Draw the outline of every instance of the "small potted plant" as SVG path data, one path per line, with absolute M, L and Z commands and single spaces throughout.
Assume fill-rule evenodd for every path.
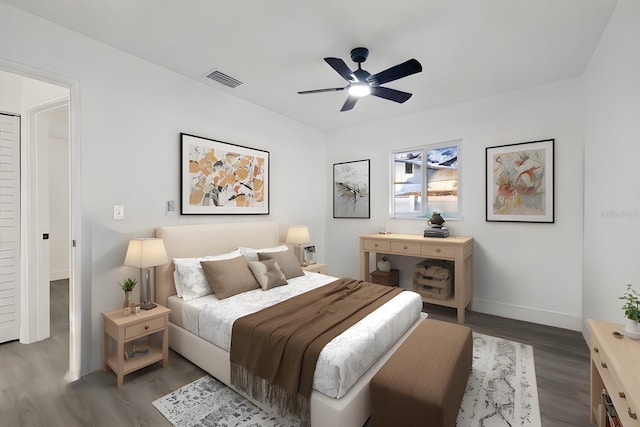
M 633 339 L 640 339 L 640 293 L 633 288 L 631 284 L 626 284 L 626 292 L 618 299 L 625 301 L 624 305 L 622 307 L 626 319 L 625 328 L 625 335 Z
M 123 310 L 131 309 L 132 296 L 132 292 L 136 285 L 138 280 L 132 278 L 128 278 L 119 284 L 120 285 L 125 294 L 125 297 L 123 305 Z

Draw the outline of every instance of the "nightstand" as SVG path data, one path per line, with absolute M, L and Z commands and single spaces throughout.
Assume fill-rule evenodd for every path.
M 141 310 L 140 314 L 124 315 L 122 309 L 102 313 L 103 319 L 103 370 L 111 369 L 117 376 L 117 386 L 122 387 L 124 375 L 125 375 L 162 360 L 164 368 L 168 366 L 168 317 L 171 310 L 159 305 L 151 310 Z M 125 358 L 125 347 L 135 343 L 143 342 L 141 354 L 136 354 Z M 153 342 L 153 335 L 158 335 L 162 342 L 161 347 L 157 347 Z M 115 351 L 109 352 L 109 336 L 115 341 Z
M 314 272 L 324 274 L 328 274 L 328 265 L 323 263 L 317 263 L 315 264 L 310 264 L 306 266 L 303 266 L 302 269 L 309 272 Z

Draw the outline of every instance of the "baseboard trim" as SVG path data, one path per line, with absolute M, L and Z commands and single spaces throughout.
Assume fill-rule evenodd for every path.
M 477 312 L 499 316 L 519 320 L 566 329 L 583 332 L 583 321 L 581 317 L 568 314 L 530 307 L 501 303 L 503 302 L 492 301 L 474 298 L 471 310 Z

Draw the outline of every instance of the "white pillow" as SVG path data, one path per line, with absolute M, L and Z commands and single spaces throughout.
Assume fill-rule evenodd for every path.
M 246 258 L 247 262 L 254 262 L 258 261 L 258 253 L 282 252 L 289 250 L 288 246 L 284 245 L 279 246 L 267 248 L 257 249 L 245 247 L 238 247 L 238 251 Z
M 203 261 L 211 261 L 231 259 L 241 255 L 238 249 L 224 254 L 194 258 L 174 258 L 173 261 L 177 274 L 179 280 L 176 281 L 176 293 L 180 287 L 182 294 L 183 301 L 188 301 L 213 293 L 213 291 L 206 278 L 200 262 Z
M 173 274 L 174 283 L 176 291 L 178 297 L 182 298 L 183 297 L 182 284 L 178 273 L 177 268 L 175 268 Z

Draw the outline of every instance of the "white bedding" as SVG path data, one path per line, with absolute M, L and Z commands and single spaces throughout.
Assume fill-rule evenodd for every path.
M 422 307 L 422 299 L 416 292 L 404 291 L 327 344 L 320 354 L 314 375 L 313 388 L 327 396 L 337 398 L 342 397 L 365 371 L 398 340 L 419 317 Z M 182 323 L 184 328 L 225 350 L 230 351 L 232 325 L 237 318 L 253 313 L 276 303 L 314 288 L 330 283 L 338 278 L 305 271 L 305 275 L 289 280 L 289 284 L 266 291 L 259 289 L 232 296 L 219 301 L 214 295 L 208 295 L 182 304 Z

